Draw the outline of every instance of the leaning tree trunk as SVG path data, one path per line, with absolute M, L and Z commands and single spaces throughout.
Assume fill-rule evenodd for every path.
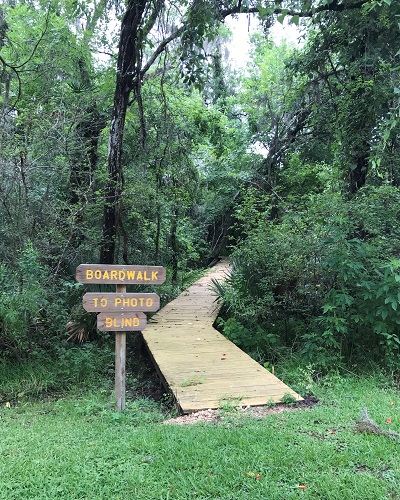
M 353 168 L 349 172 L 349 184 L 350 196 L 354 195 L 361 188 L 365 185 L 368 171 L 370 148 L 369 144 L 367 142 L 363 142 L 356 155 L 352 157 Z
M 107 264 L 114 264 L 117 232 L 119 223 L 123 184 L 122 159 L 122 149 L 125 120 L 133 82 L 138 72 L 139 53 L 138 46 L 140 42 L 140 29 L 144 11 L 146 6 L 146 0 L 130 0 L 122 21 L 117 64 L 116 88 L 114 96 L 114 102 L 109 135 L 108 164 L 108 180 L 106 185 L 103 218 L 102 240 L 100 252 L 100 263 Z
M 349 175 L 350 187 L 350 191 L 351 195 L 355 194 L 359 189 L 365 185 L 368 168 L 368 155 L 363 155 L 355 159 L 355 163 L 354 168 L 350 170 Z

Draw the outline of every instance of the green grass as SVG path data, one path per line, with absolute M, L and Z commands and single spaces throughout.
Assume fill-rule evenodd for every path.
M 321 402 L 312 409 L 302 409 L 269 416 L 261 420 L 239 417 L 236 412 L 223 412 L 224 418 L 219 424 L 200 424 L 181 426 L 161 423 L 165 417 L 159 405 L 145 399 L 127 402 L 127 411 L 115 414 L 111 397 L 107 389 L 83 393 L 48 402 L 20 402 L 8 408 L 3 403 L 0 410 L 0 499 L 7 499 L 205 499 L 291 499 L 301 498 L 375 500 L 400 497 L 400 444 L 383 436 L 354 433 L 352 427 L 363 407 L 367 407 L 370 415 L 382 428 L 400 431 L 400 392 L 382 376 L 360 377 L 339 378 L 331 387 L 317 385 L 314 390 Z M 392 418 L 392 424 L 385 423 L 387 418 Z M 304 491 L 298 485 L 307 485 Z

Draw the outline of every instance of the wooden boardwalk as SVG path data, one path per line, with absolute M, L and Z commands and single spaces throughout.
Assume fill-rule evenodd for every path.
M 263 405 L 271 401 L 279 402 L 284 395 L 289 393 L 298 400 L 303 399 L 271 373 L 265 369 L 212 327 L 219 309 L 215 301 L 216 298 L 210 287 L 212 277 L 222 282 L 228 271 L 228 261 L 221 261 L 204 276 L 156 314 L 152 318 L 143 332 L 143 336 L 163 383 L 173 394 L 183 414 L 203 409 L 218 408 L 225 403 L 236 405 Z

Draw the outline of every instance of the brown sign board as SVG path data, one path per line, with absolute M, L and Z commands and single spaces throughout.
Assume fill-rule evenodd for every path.
M 140 312 L 127 312 L 125 313 L 104 313 L 98 314 L 97 319 L 97 326 L 98 330 L 103 331 L 141 331 L 145 328 L 147 323 L 147 319 L 145 314 Z
M 78 282 L 88 284 L 140 284 L 153 285 L 162 284 L 166 278 L 166 269 L 160 266 L 140 266 L 118 265 L 86 264 L 82 264 L 78 266 L 76 273 L 76 278 Z
M 160 299 L 158 295 L 154 293 L 86 293 L 83 297 L 83 308 L 89 312 L 112 312 L 135 311 L 153 312 L 158 310 L 160 306 Z

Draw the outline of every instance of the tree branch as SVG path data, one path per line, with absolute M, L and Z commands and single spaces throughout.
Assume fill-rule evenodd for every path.
M 360 9 L 363 5 L 367 4 L 369 0 L 360 0 L 352 4 L 346 4 L 340 3 L 336 0 L 332 0 L 329 4 L 323 5 L 307 11 L 301 11 L 286 9 L 279 7 L 271 8 L 270 15 L 278 15 L 284 13 L 289 16 L 311 17 L 321 12 L 341 12 L 347 10 L 351 10 Z M 223 19 L 231 15 L 242 13 L 251 14 L 259 14 L 260 12 L 259 7 L 243 7 L 239 1 L 236 6 L 229 9 L 220 10 L 220 14 Z
M 184 28 L 182 25 L 181 27 L 175 30 L 170 36 L 166 38 L 160 43 L 141 70 L 140 73 L 140 78 L 143 78 L 144 76 L 154 63 L 158 56 L 166 49 L 167 45 L 177 38 L 182 32 Z
M 21 68 L 27 64 L 29 62 L 30 62 L 36 52 L 37 49 L 44 37 L 47 32 L 48 27 L 49 23 L 50 9 L 49 9 L 46 16 L 45 25 L 44 30 L 36 43 L 28 59 L 19 65 L 15 66 L 12 66 L 12 69 L 17 70 Z M 10 64 L 9 67 L 11 67 Z

